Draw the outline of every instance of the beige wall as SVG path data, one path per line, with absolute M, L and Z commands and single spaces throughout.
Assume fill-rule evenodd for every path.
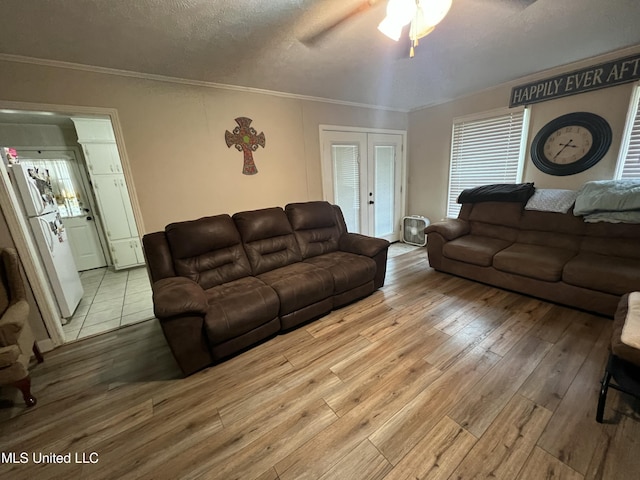
M 143 233 L 162 229 L 167 223 L 210 215 L 286 204 L 290 202 L 322 199 L 322 189 L 318 132 L 320 124 L 397 129 L 407 129 L 409 116 L 405 113 L 347 106 L 248 92 L 189 85 L 37 65 L 0 61 L 0 100 L 73 106 L 113 108 L 117 110 L 144 224 Z M 266 146 L 253 155 L 259 172 L 253 176 L 242 175 L 243 154 L 225 145 L 224 132 L 235 127 L 234 117 L 252 117 L 254 129 L 266 135 Z
M 406 113 L 347 106 L 271 95 L 173 83 L 67 69 L 0 61 L 0 101 L 50 104 L 66 106 L 65 113 L 74 113 L 73 106 L 112 108 L 117 110 L 143 223 L 142 233 L 159 230 L 171 222 L 211 215 L 287 204 L 291 202 L 322 199 L 319 135 L 319 124 L 407 130 L 408 117 Z M 224 132 L 235 127 L 234 119 L 240 116 L 252 117 L 254 129 L 266 135 L 266 146 L 253 154 L 259 173 L 253 176 L 242 175 L 243 154 L 225 145 Z M 11 138 L 12 145 L 75 145 L 75 132 L 53 127 L 5 126 L 0 127 L 0 138 Z M 48 338 L 40 317 L 32 322 L 39 338 Z M 0 224 L 0 238 L 11 239 L 3 220 Z
M 556 188 L 577 189 L 588 180 L 611 179 L 614 174 L 621 140 L 634 84 L 626 84 L 618 86 L 543 102 L 530 106 L 531 111 L 523 178 L 524 182 L 534 182 L 537 188 Z M 446 213 L 446 201 L 448 181 L 452 123 L 456 117 L 508 107 L 512 86 L 521 84 L 639 52 L 640 46 L 620 52 L 544 72 L 443 104 L 409 113 L 408 213 L 424 215 L 434 221 L 443 218 Z M 611 148 L 598 164 L 582 173 L 563 177 L 552 176 L 539 171 L 532 162 L 529 152 L 530 144 L 537 132 L 548 122 L 562 114 L 586 110 L 601 115 L 610 123 L 613 135 Z

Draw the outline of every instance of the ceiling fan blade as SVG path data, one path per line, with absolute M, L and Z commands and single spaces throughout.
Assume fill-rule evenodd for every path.
M 314 45 L 326 37 L 330 33 L 338 27 L 355 17 L 368 10 L 381 1 L 379 0 L 368 0 L 362 2 L 357 6 L 338 19 L 316 32 L 302 38 L 299 40 L 304 44 L 310 46 Z

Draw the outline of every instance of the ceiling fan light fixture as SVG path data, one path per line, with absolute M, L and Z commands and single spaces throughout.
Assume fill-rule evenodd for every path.
M 402 29 L 405 25 L 399 24 L 392 19 L 387 16 L 383 20 L 378 26 L 378 30 L 391 39 L 395 41 L 399 40 L 402 33 Z
M 417 9 L 417 4 L 416 0 L 389 0 L 387 7 L 387 15 L 379 25 L 378 28 L 381 32 L 393 40 L 398 41 L 402 32 L 402 28 L 410 23 L 414 17 Z
M 448 12 L 452 4 L 452 0 L 419 0 L 415 14 L 411 22 L 410 35 L 410 40 L 415 41 L 424 37 L 433 31 L 436 25 L 441 22 Z
M 402 34 L 403 27 L 410 24 L 409 35 L 411 42 L 410 57 L 414 57 L 414 47 L 418 45 L 418 39 L 422 38 L 432 32 L 437 24 L 442 21 L 450 9 L 452 4 L 452 0 L 389 0 L 387 7 L 387 12 L 386 16 L 378 26 L 379 30 L 388 37 L 397 42 Z
M 416 12 L 418 4 L 417 0 L 389 0 L 387 7 L 387 18 L 391 19 L 396 23 L 404 26 L 410 23 Z

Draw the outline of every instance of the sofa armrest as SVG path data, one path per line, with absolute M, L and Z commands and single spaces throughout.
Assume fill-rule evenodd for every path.
M 0 346 L 7 346 L 17 344 L 21 333 L 29 314 L 29 306 L 26 300 L 20 300 L 10 305 L 0 318 Z
M 390 243 L 386 240 L 353 233 L 344 233 L 339 240 L 339 250 L 347 252 L 362 255 L 372 258 L 382 251 L 388 249 Z
M 433 223 L 426 227 L 424 231 L 427 234 L 434 232 L 438 233 L 448 241 L 453 240 L 470 232 L 470 227 L 469 222 L 459 219 L 449 219 Z
M 154 314 L 160 319 L 186 314 L 199 314 L 203 315 L 206 313 L 208 304 L 205 292 L 196 282 L 184 277 L 168 277 L 155 282 L 152 287 L 153 291 Z
M 10 366 L 17 362 L 20 354 L 19 348 L 15 345 L 11 345 L 4 347 L 0 347 L 0 369 L 2 369 Z

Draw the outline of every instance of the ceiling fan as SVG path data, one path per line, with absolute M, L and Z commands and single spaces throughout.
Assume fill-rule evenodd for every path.
M 382 0 L 365 0 L 342 16 L 336 19 L 332 22 L 326 25 L 321 29 L 306 36 L 300 39 L 302 43 L 309 46 L 313 46 L 322 40 L 338 27 L 344 24 L 375 6 L 382 3 Z
M 405 26 L 410 25 L 408 36 L 411 42 L 410 57 L 414 57 L 414 47 L 418 45 L 418 40 L 429 34 L 446 15 L 451 7 L 452 0 L 387 0 L 387 14 L 378 27 L 379 30 L 393 40 L 398 41 Z M 327 37 L 338 28 L 371 9 L 385 3 L 383 0 L 364 0 L 342 16 L 329 23 L 319 30 L 300 39 L 302 43 L 310 47 L 314 46 Z M 480 0 L 487 2 L 500 2 L 511 8 L 515 7 L 520 10 L 525 8 L 538 0 Z

